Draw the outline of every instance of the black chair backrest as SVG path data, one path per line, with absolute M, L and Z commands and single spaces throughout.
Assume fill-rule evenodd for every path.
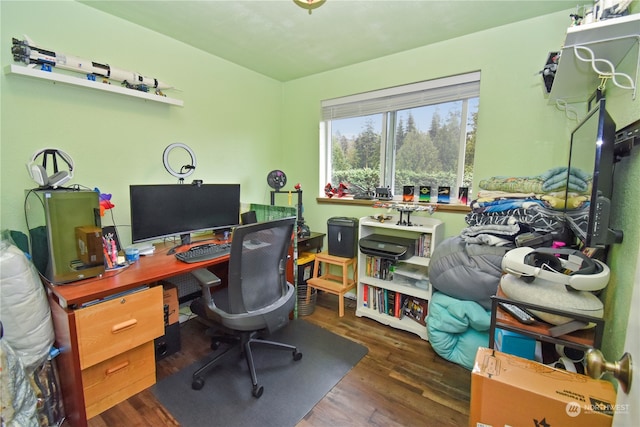
M 286 266 L 289 249 L 292 241 L 296 217 L 280 219 L 240 226 L 234 229 L 230 253 L 228 285 L 229 307 L 232 314 L 246 313 L 266 307 L 273 303 L 286 294 L 287 287 L 286 274 Z

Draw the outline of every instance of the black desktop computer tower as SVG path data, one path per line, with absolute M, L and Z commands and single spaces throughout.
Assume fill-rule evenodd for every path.
M 105 272 L 98 192 L 61 189 L 31 191 L 27 192 L 27 216 L 29 231 L 31 238 L 31 253 L 34 264 L 41 274 L 54 284 L 62 284 L 97 276 Z
M 357 253 L 358 231 L 358 218 L 334 217 L 327 220 L 328 236 L 328 253 L 330 255 L 348 258 L 354 258 Z
M 170 325 L 165 325 L 165 334 L 162 336 L 154 340 L 156 359 L 157 362 L 181 350 L 180 323 L 177 322 Z

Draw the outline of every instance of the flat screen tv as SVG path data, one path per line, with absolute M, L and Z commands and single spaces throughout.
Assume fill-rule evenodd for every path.
M 180 244 L 190 244 L 190 235 L 197 232 L 227 229 L 237 226 L 240 222 L 240 184 L 203 184 L 199 185 L 179 184 L 161 184 L 159 185 L 130 185 L 130 198 L 132 241 L 136 243 L 178 236 L 182 239 Z
M 607 112 L 605 106 L 605 98 L 600 98 L 585 117 L 571 133 L 570 152 L 566 187 L 567 191 L 566 196 L 567 201 L 586 196 L 586 200 L 580 209 L 565 209 L 565 217 L 569 227 L 583 246 L 591 248 L 604 248 L 613 243 L 618 243 L 622 241 L 622 231 L 609 229 L 610 208 L 613 185 L 614 165 L 615 123 Z

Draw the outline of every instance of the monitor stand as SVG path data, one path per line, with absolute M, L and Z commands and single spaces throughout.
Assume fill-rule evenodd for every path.
M 190 232 L 185 234 L 180 234 L 181 243 L 171 248 L 167 253 L 167 255 L 171 255 L 174 254 L 177 249 L 183 246 L 191 244 Z

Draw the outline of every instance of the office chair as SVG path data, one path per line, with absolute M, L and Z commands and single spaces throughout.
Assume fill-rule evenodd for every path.
M 193 312 L 214 324 L 214 334 L 221 328 L 223 333 L 212 336 L 212 349 L 217 350 L 220 343 L 232 344 L 194 373 L 192 379 L 192 388 L 199 391 L 204 385 L 203 375 L 229 354 L 237 354 L 237 350 L 244 354 L 250 373 L 253 387 L 252 393 L 257 399 L 263 394 L 263 386 L 258 384 L 252 353 L 252 345 L 263 345 L 271 348 L 291 351 L 295 362 L 300 360 L 302 355 L 295 346 L 261 339 L 265 336 L 285 326 L 289 321 L 289 314 L 294 308 L 296 295 L 294 286 L 286 281 L 286 264 L 295 224 L 295 217 L 239 226 L 233 231 L 229 264 L 228 287 L 210 292 L 220 285 L 220 279 L 207 270 L 194 275 L 202 286 L 202 297 L 193 301 L 190 308 Z

